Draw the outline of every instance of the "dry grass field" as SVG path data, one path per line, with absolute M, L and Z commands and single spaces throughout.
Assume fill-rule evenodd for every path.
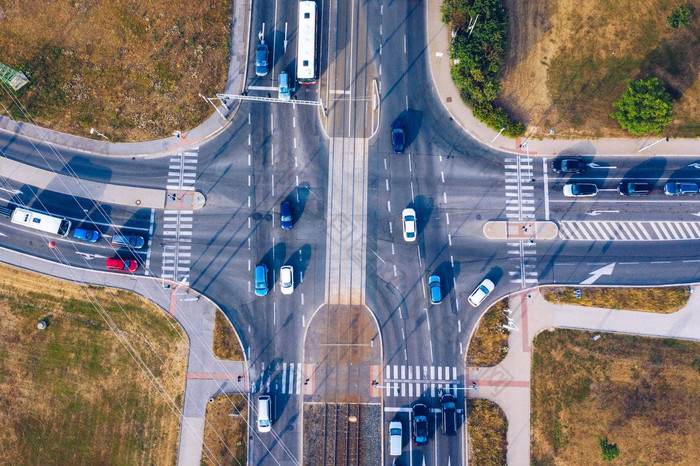
M 135 362 L 118 338 L 85 295 L 85 289 L 74 284 L 4 266 L 0 267 L 0 422 L 0 447 L 4 464 L 78 465 L 83 464 L 146 464 L 173 465 L 176 461 L 180 422 L 179 413 L 171 403 L 181 410 L 184 391 L 188 342 L 184 331 L 163 311 L 141 297 L 128 292 L 92 287 L 86 288 L 94 302 L 100 303 L 122 332 L 122 336 L 150 369 L 172 402 L 168 402 Z M 37 330 L 37 324 L 41 319 L 49 323 L 45 330 Z
M 468 447 L 469 455 L 469 464 L 499 466 L 506 465 L 507 441 L 507 431 L 508 423 L 505 415 L 498 405 L 488 400 L 467 398 L 466 402 L 469 443 Z
M 0 95 L 0 112 L 22 121 L 35 120 L 40 126 L 87 137 L 92 126 L 114 141 L 149 140 L 170 135 L 173 130 L 189 130 L 208 117 L 214 110 L 199 97 L 198 93 L 210 96 L 224 89 L 228 68 L 232 2 L 224 0 L 212 0 L 204 2 L 178 2 L 171 0 L 126 0 L 62 1 L 46 0 L 16 1 L 0 0 L 0 61 L 16 69 L 24 70 L 31 81 L 16 95 L 28 114 L 23 114 L 4 90 Z
M 239 340 L 230 322 L 221 311 L 217 309 L 215 319 L 213 347 L 213 353 L 218 359 L 240 361 L 244 361 L 243 352 Z
M 613 309 L 618 309 L 659 313 L 670 313 L 678 311 L 686 305 L 690 296 L 688 287 L 678 286 L 671 287 L 641 288 L 578 287 L 545 287 L 541 289 L 542 296 L 548 301 L 554 303 L 566 304 Z M 576 298 L 575 289 L 581 289 L 581 298 Z
M 502 312 L 508 307 L 508 299 L 504 298 L 492 306 L 481 319 L 478 326 L 469 343 L 466 361 L 466 366 L 477 367 L 489 367 L 494 366 L 501 362 L 506 356 L 508 351 L 508 338 L 509 332 L 502 326 L 507 323 L 507 317 Z
M 696 342 L 606 334 L 596 341 L 591 340 L 595 333 L 567 330 L 540 333 L 534 340 L 533 352 L 531 407 L 531 465 L 604 464 L 598 439 L 607 437 L 609 443 L 618 445 L 620 455 L 612 464 L 666 464 L 695 465 L 700 457 L 699 429 L 700 417 L 700 343 Z
M 239 394 L 224 394 L 216 397 L 213 402 L 207 405 L 202 461 L 202 465 L 247 465 L 248 408 L 247 398 Z
M 528 126 L 528 134 L 544 138 L 553 127 L 556 137 L 582 137 L 629 136 L 609 115 L 614 109 L 611 104 L 624 93 L 626 79 L 653 76 L 661 78 L 676 99 L 673 122 L 663 131 L 666 136 L 697 137 L 700 131 L 700 0 L 503 0 L 509 11 L 510 49 L 502 80 L 504 87 L 497 102 Z M 691 27 L 672 30 L 665 20 L 672 9 L 681 4 L 692 5 L 695 11 Z

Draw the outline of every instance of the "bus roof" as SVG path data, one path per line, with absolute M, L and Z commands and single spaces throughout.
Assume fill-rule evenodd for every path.
M 298 41 L 297 56 L 297 80 L 300 82 L 314 82 L 316 77 L 315 72 L 316 22 L 316 14 L 317 6 L 315 1 L 299 1 Z

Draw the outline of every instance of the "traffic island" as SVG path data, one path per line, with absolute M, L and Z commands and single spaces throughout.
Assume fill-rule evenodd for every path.
M 500 240 L 516 240 L 524 241 L 547 240 L 553 240 L 557 238 L 559 233 L 559 227 L 555 222 L 551 221 L 489 221 L 484 224 L 483 231 L 484 235 L 487 239 Z

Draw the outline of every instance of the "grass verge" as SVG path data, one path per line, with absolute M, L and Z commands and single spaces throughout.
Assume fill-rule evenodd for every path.
M 230 322 L 221 311 L 217 309 L 215 319 L 213 347 L 213 353 L 218 359 L 239 361 L 243 361 L 243 352 L 238 338 Z
M 202 459 L 202 465 L 228 465 L 232 464 L 241 465 L 247 464 L 248 411 L 248 403 L 246 397 L 240 394 L 224 394 L 214 397 L 214 401 L 207 405 L 204 438 L 204 445 Z
M 692 464 L 700 455 L 697 428 L 700 418 L 697 395 L 700 390 L 700 343 L 677 340 L 649 338 L 604 333 L 596 342 L 591 339 L 595 333 L 567 330 L 539 333 L 534 342 L 531 393 L 531 457 L 533 465 L 566 464 L 604 464 L 600 439 L 606 439 L 605 444 L 618 446 L 620 464 Z
M 11 9 L 5 1 L 0 12 L 0 62 L 25 73 L 30 82 L 15 94 L 27 114 L 14 104 L 7 93 L 0 94 L 0 102 L 12 118 L 23 121 L 34 121 L 41 126 L 88 138 L 91 126 L 105 134 L 112 141 L 138 141 L 170 136 L 173 130 L 188 130 L 202 122 L 214 111 L 197 93 L 209 96 L 224 90 L 228 72 L 232 17 L 232 1 L 212 0 L 204 2 L 174 2 L 170 0 L 124 0 L 116 2 L 112 0 L 74 1 L 34 0 L 13 3 Z
M 494 366 L 501 362 L 506 356 L 508 352 L 508 339 L 509 331 L 502 326 L 507 323 L 507 318 L 502 311 L 508 307 L 508 299 L 504 298 L 492 306 L 481 319 L 476 331 L 472 337 L 469 345 L 466 362 L 467 366 L 474 367 L 489 367 Z
M 129 292 L 90 286 L 82 287 L 72 283 L 0 265 L 0 415 L 0 447 L 5 464 L 172 464 L 176 462 L 181 417 L 166 398 L 178 407 L 182 406 L 186 369 L 187 337 L 175 321 L 155 305 Z M 158 390 L 155 384 L 137 365 L 133 358 L 142 359 L 166 394 Z M 96 305 L 101 307 L 121 331 L 118 338 L 97 310 Z M 37 324 L 41 319 L 48 323 L 47 329 L 37 330 Z M 121 341 L 128 341 L 129 352 Z
M 673 287 L 639 288 L 609 288 L 605 287 L 595 288 L 581 287 L 577 288 L 569 287 L 547 287 L 541 289 L 542 296 L 549 302 L 557 304 L 571 304 L 592 307 L 660 313 L 671 313 L 677 311 L 685 306 L 690 296 L 689 287 L 675 286 Z M 581 298 L 576 298 L 575 289 L 581 289 Z
M 469 442 L 469 463 L 479 465 L 505 465 L 507 448 L 507 420 L 505 415 L 498 405 L 488 400 L 478 399 L 466 399 Z

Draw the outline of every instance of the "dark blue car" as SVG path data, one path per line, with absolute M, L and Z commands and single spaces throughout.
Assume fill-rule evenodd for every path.
M 392 129 L 391 135 L 392 143 L 392 148 L 394 153 L 400 154 L 404 153 L 405 147 L 405 132 L 404 130 L 405 126 L 402 122 L 397 120 L 393 122 L 391 127 Z
M 286 230 L 291 229 L 293 224 L 291 207 L 291 203 L 287 201 L 281 203 L 280 210 L 280 219 L 281 227 Z
M 75 228 L 73 234 L 73 238 L 83 241 L 93 243 L 97 242 L 100 236 L 99 232 L 82 228 Z

